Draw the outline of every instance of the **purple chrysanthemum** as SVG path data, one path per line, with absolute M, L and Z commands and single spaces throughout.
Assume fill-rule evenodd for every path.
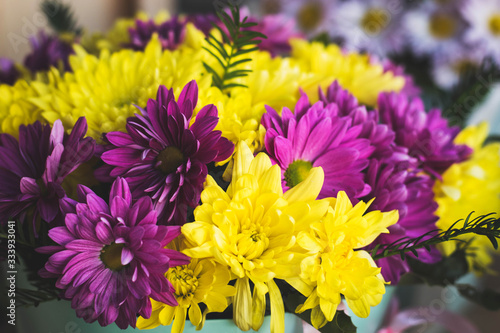
M 337 105 L 340 116 L 350 116 L 353 120 L 353 125 L 359 125 L 363 127 L 359 137 L 370 140 L 371 144 L 375 149 L 370 158 L 398 160 L 406 160 L 408 157 L 406 148 L 396 146 L 394 142 L 395 134 L 387 125 L 379 124 L 379 117 L 377 112 L 373 110 L 367 110 L 364 105 L 359 105 L 358 100 L 347 90 L 343 89 L 336 80 L 324 91 L 319 88 L 319 94 L 320 100 L 327 104 L 333 103 Z
M 61 185 L 65 177 L 75 170 L 78 166 L 87 161 L 94 155 L 95 142 L 91 137 L 84 138 L 87 130 L 86 120 L 82 117 L 76 123 L 70 135 L 66 135 L 61 121 L 57 119 L 52 128 L 48 125 L 43 125 L 39 122 L 27 126 L 21 125 L 19 131 L 19 142 L 9 134 L 0 134 L 0 214 L 2 223 L 8 219 L 16 217 L 23 219 L 32 208 L 34 221 L 38 216 L 48 222 L 55 220 L 60 211 L 60 205 L 64 204 L 66 196 Z
M 366 174 L 366 182 L 371 186 L 371 192 L 362 199 L 367 202 L 375 198 L 369 209 L 385 212 L 397 209 L 399 214 L 398 223 L 389 227 L 390 234 L 382 234 L 370 245 L 369 250 L 378 244 L 390 244 L 404 237 L 414 238 L 419 237 L 437 228 L 435 224 L 438 218 L 435 214 L 438 205 L 434 200 L 433 186 L 434 182 L 430 176 L 408 171 L 409 162 L 386 163 L 372 159 Z M 377 266 L 381 267 L 381 272 L 385 280 L 396 284 L 402 275 L 410 271 L 407 260 L 402 260 L 400 256 L 392 256 L 377 261 Z M 425 249 L 418 249 L 418 258 L 410 253 L 409 256 L 426 263 L 436 263 L 441 257 L 439 252 L 434 246 L 430 252 Z
M 309 170 L 313 167 L 321 166 L 325 173 L 325 180 L 319 198 L 334 196 L 341 190 L 345 191 L 351 199 L 359 198 L 364 195 L 370 190 L 368 185 L 364 183 L 364 176 L 362 172 L 368 165 L 368 159 L 375 149 L 368 139 L 359 137 L 364 126 L 354 124 L 354 119 L 351 115 L 343 116 L 340 111 L 342 107 L 335 103 L 326 104 L 320 101 L 311 106 L 307 97 L 304 93 L 297 103 L 293 114 L 289 109 L 283 108 L 281 118 L 274 109 L 267 107 L 267 113 L 263 115 L 261 122 L 266 129 L 265 143 L 266 149 L 272 160 L 282 168 L 282 181 L 284 189 L 287 190 L 305 179 Z
M 454 144 L 453 141 L 460 130 L 458 127 L 449 127 L 447 120 L 442 117 L 440 110 L 434 109 L 427 113 L 421 99 L 417 97 L 410 99 L 405 94 L 389 93 L 383 93 L 379 95 L 378 104 L 381 122 L 388 125 L 396 134 L 395 141 L 397 145 L 408 148 L 410 156 L 418 160 L 416 167 L 420 168 L 438 177 L 449 167 L 453 164 L 464 160 L 469 156 L 472 151 L 468 146 Z
M 284 15 L 279 14 L 275 15 L 267 15 L 257 22 L 259 24 L 251 29 L 257 31 L 265 35 L 268 38 L 260 40 L 261 42 L 258 46 L 260 50 L 268 51 L 273 56 L 289 53 L 291 51 L 291 47 L 289 40 L 293 38 L 304 38 L 304 35 L 297 31 L 295 22 L 293 18 L 289 18 Z
M 42 277 L 57 278 L 56 287 L 62 290 L 63 297 L 72 301 L 72 305 L 78 316 L 89 322 L 98 321 L 103 327 L 114 322 L 121 328 L 135 327 L 137 314 L 149 319 L 152 310 L 150 298 L 173 306 L 177 305 L 172 285 L 165 277 L 164 273 L 171 267 L 188 264 L 190 258 L 176 251 L 163 248 L 171 241 L 180 234 L 180 226 L 156 226 L 157 214 L 149 197 L 142 197 L 134 202 L 127 183 L 124 179 L 118 178 L 113 184 L 110 192 L 109 205 L 92 191 L 84 186 L 79 186 L 78 193 L 80 202 L 76 206 L 76 213 L 70 213 L 66 215 L 64 226 L 54 228 L 49 231 L 49 237 L 59 245 L 39 248 L 39 252 L 53 254 L 39 273 Z
M 20 73 L 16 67 L 13 61 L 7 58 L 0 57 L 0 84 L 4 84 L 13 85 L 19 77 Z
M 186 222 L 187 206 L 195 207 L 198 203 L 208 171 L 206 165 L 211 162 L 222 161 L 230 157 L 235 146 L 225 138 L 221 138 L 221 131 L 213 131 L 218 122 L 217 108 L 213 105 L 207 105 L 197 113 L 195 121 L 190 125 L 191 118 L 198 99 L 198 87 L 194 80 L 185 86 L 176 103 L 172 88 L 168 90 L 165 86 L 159 86 L 157 100 L 150 99 L 145 110 L 140 109 L 142 114 L 127 119 L 127 133 L 117 132 L 107 133 L 106 138 L 111 144 L 111 149 L 102 154 L 102 160 L 112 168 L 105 167 L 99 172 L 115 177 L 120 176 L 126 178 L 133 191 L 134 197 L 139 197 L 146 193 L 151 196 L 159 215 L 160 224 L 182 224 Z
M 174 50 L 184 41 L 186 30 L 186 20 L 180 20 L 176 15 L 174 17 L 160 24 L 155 23 L 152 19 L 148 21 L 136 20 L 134 27 L 129 28 L 130 42 L 125 46 L 136 50 L 144 50 L 155 32 L 157 34 L 163 49 Z
M 63 71 L 70 71 L 71 69 L 69 62 L 69 56 L 74 53 L 72 45 L 63 41 L 56 36 L 48 36 L 42 31 L 40 31 L 37 37 L 33 37 L 30 39 L 32 46 L 32 51 L 24 58 L 24 65 L 33 73 L 49 70 L 53 66 L 59 68 L 62 66 Z
M 210 13 L 198 13 L 194 14 L 191 14 L 187 16 L 187 21 L 193 23 L 196 28 L 201 31 L 206 35 L 204 36 L 208 36 L 210 32 L 213 28 L 213 24 L 219 25 L 220 24 L 220 20 L 217 15 Z

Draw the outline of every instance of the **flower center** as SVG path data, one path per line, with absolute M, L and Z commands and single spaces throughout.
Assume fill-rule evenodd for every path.
M 491 32 L 494 36 L 500 37 L 500 13 L 496 13 L 490 17 L 489 24 L 489 28 Z
M 119 271 L 124 267 L 121 262 L 121 258 L 122 250 L 125 244 L 117 243 L 112 243 L 112 244 L 104 246 L 101 252 L 100 257 L 101 261 L 105 264 L 106 267 L 114 271 Z
M 36 184 L 37 184 L 40 190 L 41 196 L 42 197 L 47 197 L 49 193 L 49 192 L 42 178 L 40 178 L 36 180 Z
M 194 274 L 193 270 L 190 269 L 185 265 L 170 268 L 167 272 L 167 278 L 172 284 L 175 290 L 175 294 L 176 296 L 185 298 L 193 295 L 197 288 L 198 288 L 199 282 L 197 278 Z
M 361 20 L 361 26 L 365 33 L 372 36 L 379 34 L 383 30 L 389 25 L 390 21 L 390 17 L 389 13 L 385 10 L 380 8 L 373 8 L 368 10 L 365 14 Z
M 437 13 L 432 16 L 429 23 L 429 27 L 431 35 L 437 39 L 441 39 L 441 40 L 450 38 L 454 36 L 457 28 L 456 20 L 451 16 L 447 14 L 441 13 Z
M 157 165 L 157 169 L 161 170 L 164 174 L 169 174 L 175 171 L 184 161 L 184 156 L 182 152 L 178 148 L 174 146 L 168 146 L 158 154 L 157 159 L 158 164 Z
M 238 250 L 238 254 L 244 258 L 248 260 L 259 258 L 268 247 L 269 243 L 269 240 L 266 234 L 260 233 L 256 230 L 244 230 L 238 235 L 237 246 Z
M 313 1 L 315 2 L 307 3 L 301 7 L 297 15 L 297 21 L 300 27 L 305 30 L 308 31 L 314 30 L 319 24 L 322 19 L 323 15 L 323 9 L 320 3 Z
M 308 174 L 312 167 L 312 163 L 305 161 L 301 160 L 297 160 L 290 164 L 285 172 L 284 177 L 285 177 L 286 185 L 291 188 L 295 186 L 307 178 Z

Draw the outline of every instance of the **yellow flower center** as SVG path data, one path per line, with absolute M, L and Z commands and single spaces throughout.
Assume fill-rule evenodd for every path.
M 113 244 L 104 246 L 101 252 L 100 257 L 101 261 L 105 264 L 106 267 L 114 271 L 119 271 L 124 267 L 121 262 L 121 257 L 122 251 L 124 244 L 111 243 Z
M 315 2 L 307 3 L 301 7 L 297 15 L 297 21 L 300 27 L 305 30 L 308 31 L 314 30 L 319 24 L 323 17 L 323 9 L 320 3 L 313 1 Z
M 464 59 L 465 60 L 461 60 L 454 63 L 452 67 L 455 73 L 459 74 L 463 74 L 464 73 L 472 70 L 478 65 L 474 63 L 474 62 L 470 60 Z
M 249 260 L 259 258 L 268 247 L 269 243 L 269 240 L 266 234 L 260 233 L 256 230 L 244 230 L 236 236 L 238 237 L 237 242 L 236 241 L 238 252 L 238 258 L 241 263 L 245 260 Z
M 169 174 L 175 171 L 183 163 L 185 159 L 183 154 L 177 147 L 173 146 L 168 146 L 158 154 L 157 159 L 160 164 L 156 167 L 165 174 Z
M 390 14 L 386 10 L 379 8 L 373 8 L 368 10 L 365 14 L 361 20 L 361 26 L 365 33 L 368 35 L 374 36 L 378 34 L 388 26 L 390 22 Z
M 297 160 L 290 164 L 285 172 L 284 177 L 285 177 L 286 185 L 291 188 L 295 186 L 307 178 L 308 174 L 312 167 L 312 163 L 305 161 L 301 160 Z
M 498 13 L 496 13 L 490 17 L 489 24 L 489 28 L 491 32 L 494 36 L 500 37 L 500 12 Z
M 457 28 L 456 20 L 451 16 L 447 14 L 442 13 L 438 13 L 433 15 L 429 23 L 429 28 L 431 35 L 437 39 L 441 39 L 441 40 L 450 38 L 455 35 Z
M 185 298 L 192 297 L 197 288 L 198 288 L 199 282 L 193 271 L 186 266 L 188 265 L 183 265 L 181 266 L 177 266 L 168 270 L 166 275 L 167 279 L 171 282 L 175 290 L 175 296 Z

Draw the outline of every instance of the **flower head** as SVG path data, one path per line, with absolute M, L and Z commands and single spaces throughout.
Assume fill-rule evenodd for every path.
M 367 249 L 371 249 L 377 244 L 390 244 L 404 237 L 414 238 L 419 237 L 437 228 L 435 223 L 439 219 L 435 213 L 437 206 L 432 188 L 435 182 L 429 175 L 408 170 L 408 161 L 398 162 L 385 162 L 372 159 L 366 174 L 366 181 L 371 187 L 371 192 L 362 199 L 366 201 L 373 200 L 369 210 L 375 210 L 386 212 L 397 209 L 399 216 L 398 222 L 389 227 L 390 234 L 381 234 Z M 387 282 L 397 283 L 402 275 L 411 271 L 407 261 L 396 255 L 381 259 L 376 262 L 381 269 L 382 275 Z M 441 257 L 439 251 L 433 246 L 430 251 L 423 249 L 418 250 L 418 257 L 411 253 L 407 254 L 417 260 L 428 263 L 436 263 Z M 429 233 L 428 238 L 432 237 Z
M 488 126 L 484 123 L 478 126 L 471 126 L 462 131 L 455 139 L 455 144 L 466 144 L 474 149 L 470 158 L 463 162 L 454 164 L 442 174 L 442 180 L 437 180 L 434 189 L 438 208 L 436 214 L 440 217 L 436 225 L 443 230 L 447 230 L 453 223 L 468 216 L 471 212 L 475 212 L 474 217 L 499 211 L 500 203 L 500 143 L 496 142 L 483 146 L 488 133 Z M 490 253 L 494 250 L 487 237 L 477 237 L 463 236 L 463 240 L 470 241 L 469 248 L 473 255 L 467 257 L 471 269 L 477 273 L 484 272 L 492 261 Z M 455 250 L 456 246 L 453 242 L 444 242 L 438 247 L 445 255 L 449 255 Z
M 20 76 L 20 73 L 16 67 L 14 62 L 8 58 L 0 57 L 0 84 L 4 84 L 13 85 Z
M 134 105 L 146 105 L 149 98 L 154 98 L 160 84 L 166 85 L 177 93 L 191 80 L 198 79 L 198 84 L 202 86 L 209 86 L 211 79 L 207 76 L 203 79 L 199 79 L 203 71 L 203 66 L 201 62 L 201 51 L 186 50 L 164 51 L 158 38 L 155 34 L 143 53 L 127 49 L 112 53 L 107 49 L 102 50 L 99 57 L 87 53 L 82 47 L 75 45 L 76 55 L 70 59 L 73 72 L 67 73 L 62 77 L 55 78 L 54 88 L 47 94 L 34 99 L 34 103 L 42 109 L 43 116 L 49 123 L 61 118 L 66 128 L 71 128 L 78 117 L 85 115 L 88 122 L 90 136 L 100 141 L 103 133 L 120 130 L 125 130 L 126 120 L 135 113 L 136 109 Z
M 479 0 L 466 0 L 461 9 L 461 13 L 468 24 L 468 28 L 465 33 L 465 40 L 476 48 L 476 47 L 484 50 L 486 55 L 492 56 L 496 60 L 496 64 L 500 64 L 500 0 L 483 1 Z
M 353 0 L 340 2 L 335 9 L 336 14 L 334 20 L 332 20 L 330 30 L 333 35 L 342 39 L 344 47 L 350 50 L 358 51 L 366 51 L 384 57 L 392 51 L 398 51 L 403 47 L 405 40 L 404 35 L 400 28 L 402 13 L 403 11 L 401 6 L 397 7 L 389 0 Z
M 417 97 L 410 99 L 403 94 L 389 93 L 384 93 L 379 96 L 378 105 L 381 122 L 388 125 L 396 134 L 395 144 L 408 148 L 410 156 L 418 159 L 418 167 L 438 177 L 442 173 L 453 164 L 465 160 L 472 150 L 465 145 L 455 144 L 453 141 L 459 131 L 459 127 L 449 127 L 447 120 L 441 116 L 441 111 L 436 108 L 426 113 L 422 100 Z
M 332 321 L 341 301 L 341 295 L 344 296 L 350 309 L 359 317 L 367 317 L 370 312 L 370 306 L 375 306 L 380 302 L 385 291 L 384 280 L 380 273 L 380 270 L 367 252 L 360 249 L 369 244 L 381 233 L 388 233 L 387 227 L 397 222 L 398 214 L 396 210 L 386 213 L 378 211 L 366 212 L 370 204 L 361 201 L 354 207 L 344 192 L 339 192 L 337 198 L 332 198 L 327 213 L 307 229 L 300 232 L 297 237 L 297 244 L 303 249 L 305 257 L 300 264 L 301 269 L 300 278 L 287 279 L 288 282 L 303 294 L 308 297 L 305 303 L 298 307 L 296 311 L 300 313 L 312 308 L 311 317 L 312 324 L 317 328 L 324 326 L 327 321 Z
M 166 274 L 167 279 L 171 282 L 175 290 L 174 295 L 178 303 L 177 307 L 152 300 L 152 315 L 148 318 L 139 317 L 137 324 L 138 329 L 150 329 L 162 325 L 172 325 L 171 331 L 174 333 L 182 333 L 187 316 L 189 313 L 189 319 L 192 324 L 200 330 L 203 326 L 204 320 L 207 313 L 212 312 L 221 312 L 225 310 L 228 305 L 227 298 L 235 295 L 235 290 L 233 286 L 228 285 L 231 276 L 229 270 L 224 266 L 216 262 L 212 259 L 192 259 L 190 263 L 186 265 L 182 265 L 168 270 Z M 178 239 L 169 244 L 167 247 L 175 250 L 181 250 L 186 248 L 186 243 Z M 200 307 L 201 302 L 205 305 L 207 310 L 202 314 Z
M 157 23 L 153 20 L 144 21 L 137 19 L 134 27 L 129 28 L 130 38 L 130 43 L 125 45 L 135 50 L 144 50 L 155 32 L 158 36 L 159 40 L 163 49 L 175 50 L 183 41 L 186 33 L 186 20 L 180 20 L 176 15 L 172 18 L 162 23 Z
M 346 53 L 339 46 L 332 44 L 325 46 L 318 42 L 309 42 L 299 39 L 291 40 L 292 50 L 292 54 L 291 58 L 299 64 L 302 71 L 308 74 L 303 80 L 300 85 L 313 101 L 318 100 L 315 98 L 319 85 L 323 90 L 337 80 L 342 87 L 350 92 L 358 99 L 360 103 L 375 106 L 378 95 L 382 92 L 399 91 L 404 87 L 405 81 L 404 77 L 385 71 L 382 65 L 372 63 L 369 56 L 355 53 Z
M 258 44 L 259 49 L 267 51 L 274 56 L 289 53 L 291 50 L 290 39 L 295 38 L 300 38 L 304 37 L 296 29 L 295 21 L 281 14 L 274 15 L 267 15 L 258 21 L 258 25 L 250 29 L 263 33 L 267 38 L 262 40 L 260 44 Z
M 284 279 L 298 274 L 297 260 L 291 249 L 295 242 L 295 223 L 307 223 L 326 212 L 327 203 L 315 200 L 322 186 L 323 174 L 320 168 L 313 168 L 304 182 L 284 194 L 281 185 L 281 174 L 279 166 L 271 164 L 269 157 L 263 153 L 254 156 L 246 144 L 242 141 L 237 147 L 231 183 L 227 191 L 223 191 L 211 177 L 207 177 L 207 182 L 201 197 L 203 203 L 194 210 L 195 222 L 185 224 L 182 228 L 182 232 L 193 246 L 184 252 L 194 258 L 211 258 L 230 269 L 236 280 L 236 294 L 234 298 L 234 320 L 241 329 L 246 330 L 252 328 L 257 331 L 262 324 L 266 301 L 266 294 L 269 293 L 271 305 L 271 330 L 275 332 L 283 332 L 284 308 L 281 293 L 276 284 L 275 279 Z M 254 284 L 253 297 L 250 290 L 250 281 Z
M 103 161 L 112 167 L 110 177 L 126 177 L 135 197 L 146 194 L 150 195 L 158 212 L 160 223 L 181 224 L 186 223 L 187 206 L 195 207 L 198 202 L 208 170 L 206 164 L 215 161 L 222 161 L 231 156 L 234 148 L 233 144 L 221 136 L 221 131 L 214 131 L 218 121 L 217 108 L 213 105 L 204 106 L 197 114 L 195 121 L 191 123 L 191 119 L 198 100 L 198 86 L 194 80 L 185 86 L 176 102 L 172 88 L 168 90 L 164 85 L 159 87 L 156 100 L 150 99 L 145 109 L 140 109 L 142 114 L 127 119 L 127 133 L 119 132 L 110 132 L 105 137 L 111 144 L 111 148 L 102 154 Z
M 149 297 L 173 306 L 177 305 L 172 285 L 163 275 L 172 267 L 188 264 L 189 258 L 179 252 L 163 248 L 180 233 L 180 227 L 156 226 L 157 214 L 149 197 L 143 197 L 133 202 L 127 182 L 119 178 L 114 182 L 110 192 L 109 205 L 101 198 L 84 186 L 79 187 L 79 198 L 81 202 L 77 204 L 75 212 L 66 215 L 64 226 L 54 228 L 49 231 L 49 237 L 59 245 L 40 248 L 40 252 L 52 254 L 45 266 L 40 272 L 41 277 L 57 277 L 56 287 L 63 290 L 63 297 L 72 301 L 72 307 L 76 310 L 77 316 L 88 322 L 98 321 L 103 327 L 114 322 L 123 329 L 130 325 L 135 328 L 137 312 L 144 317 L 150 317 L 152 308 Z
M 287 190 L 295 186 L 306 178 L 311 168 L 321 166 L 325 173 L 325 181 L 319 198 L 336 196 L 337 192 L 342 190 L 347 192 L 350 197 L 358 198 L 366 194 L 369 190 L 364 181 L 362 172 L 368 165 L 368 159 L 374 150 L 368 139 L 360 138 L 360 134 L 363 128 L 361 124 L 357 125 L 353 124 L 356 119 L 350 115 L 343 116 L 340 110 L 343 105 L 332 103 L 326 105 L 321 101 L 311 106 L 307 96 L 303 95 L 297 104 L 293 113 L 284 107 L 281 118 L 275 110 L 268 108 L 262 119 L 262 123 L 267 130 L 265 138 L 266 149 L 273 161 L 279 165 L 282 171 L 283 188 Z
M 51 36 L 47 35 L 42 31 L 40 31 L 37 37 L 32 37 L 31 39 L 32 51 L 26 57 L 23 64 L 33 73 L 49 70 L 52 66 L 67 71 L 71 70 L 69 62 L 69 56 L 74 53 L 72 45 L 60 39 L 56 36 Z
M 80 118 L 75 125 L 70 135 L 65 134 L 61 121 L 56 121 L 52 128 L 48 125 L 43 125 L 39 122 L 26 126 L 22 125 L 19 130 L 19 142 L 9 134 L 0 134 L 0 181 L 2 185 L 0 189 L 0 216 L 4 219 L 25 216 L 29 209 L 33 209 L 33 219 L 40 217 L 47 222 L 53 221 L 60 212 L 60 205 L 65 199 L 66 195 L 62 185 L 63 180 L 81 164 L 89 160 L 94 155 L 95 141 L 91 138 L 84 138 L 87 130 L 85 118 Z

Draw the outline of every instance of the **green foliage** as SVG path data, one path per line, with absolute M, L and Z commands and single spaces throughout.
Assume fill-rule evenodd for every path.
M 214 24 L 214 26 L 220 33 L 223 40 L 221 41 L 211 33 L 206 39 L 212 48 L 205 47 L 203 48 L 215 58 L 222 69 L 222 74 L 205 62 L 203 64 L 205 68 L 213 77 L 213 85 L 222 90 L 234 87 L 246 87 L 244 85 L 234 82 L 234 79 L 247 76 L 252 71 L 247 69 L 236 69 L 237 66 L 251 61 L 253 59 L 244 56 L 258 49 L 257 45 L 261 42 L 260 38 L 266 38 L 264 34 L 248 29 L 257 25 L 257 23 L 247 22 L 248 16 L 240 20 L 240 11 L 238 7 L 230 1 L 227 2 L 231 15 L 222 9 L 217 11 L 218 16 L 227 29 L 227 32 L 220 27 Z M 230 47 L 226 51 L 226 45 Z
M 465 219 L 462 227 L 457 227 L 458 223 L 463 219 L 457 221 L 445 231 L 440 231 L 439 229 L 433 230 L 415 238 L 404 237 L 390 244 L 379 244 L 375 246 L 371 253 L 374 260 L 376 260 L 394 255 L 400 255 L 404 261 L 406 257 L 406 253 L 410 252 L 418 257 L 417 249 L 426 248 L 429 252 L 432 245 L 435 245 L 452 240 L 457 241 L 463 241 L 457 237 L 468 234 L 473 234 L 488 237 L 494 248 L 498 249 L 498 243 L 497 238 L 500 238 L 500 218 L 496 218 L 492 217 L 493 213 L 476 217 L 477 218 L 471 219 L 472 211 Z
M 60 0 L 46 0 L 41 3 L 41 9 L 45 15 L 51 27 L 58 33 L 73 33 L 77 35 L 81 33 L 82 29 L 78 25 L 70 6 L 70 5 L 63 4 Z

